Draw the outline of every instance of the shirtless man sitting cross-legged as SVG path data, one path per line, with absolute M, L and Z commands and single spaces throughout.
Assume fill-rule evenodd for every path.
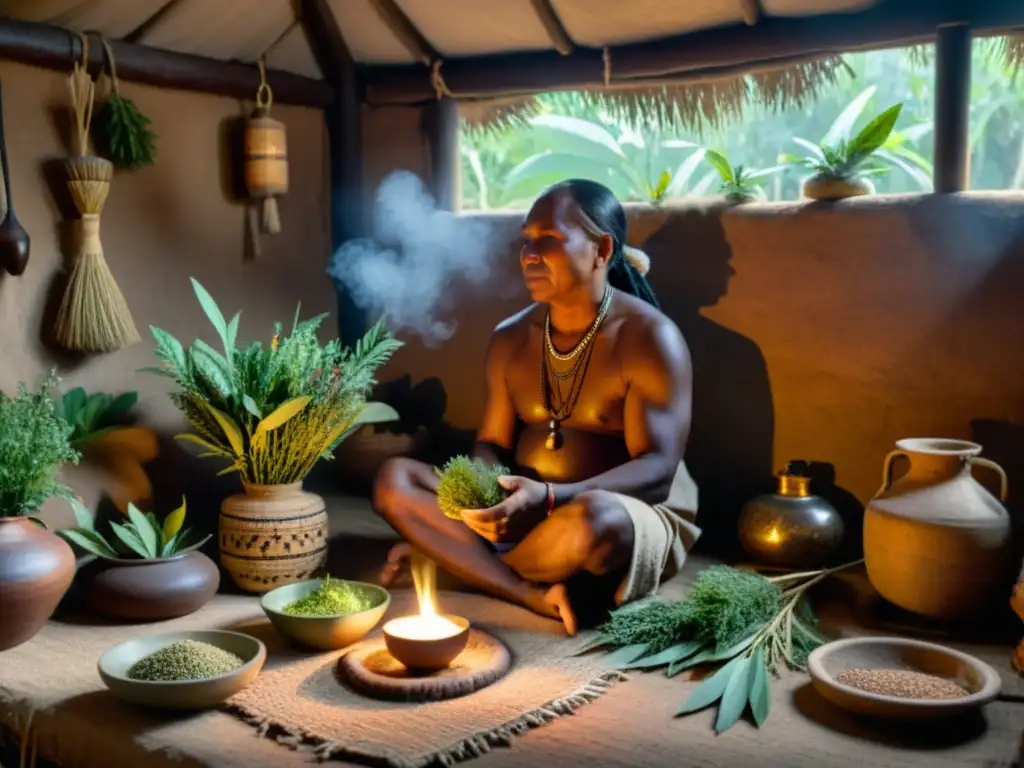
M 407 541 L 393 549 L 382 579 L 389 584 L 413 546 L 465 583 L 563 622 L 569 634 L 577 631 L 577 603 L 565 585 L 577 576 L 613 586 L 606 602 L 620 604 L 653 594 L 662 580 L 678 570 L 700 532 L 694 525 L 697 492 L 682 460 L 691 417 L 691 369 L 688 349 L 676 325 L 661 313 L 645 278 L 647 256 L 624 246 L 627 224 L 622 206 L 608 189 L 592 181 L 572 180 L 553 187 L 537 200 L 524 223 L 520 262 L 533 305 L 497 325 L 485 361 L 486 404 L 473 455 L 514 468 L 515 475 L 502 479 L 508 498 L 489 510 L 465 511 L 463 522 L 444 517 L 436 503 L 437 478 L 431 466 L 407 459 L 390 460 L 381 471 L 374 492 L 374 507 Z

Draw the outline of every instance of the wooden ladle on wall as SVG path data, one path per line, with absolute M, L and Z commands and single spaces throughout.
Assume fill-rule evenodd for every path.
M 29 256 L 30 239 L 28 234 L 15 217 L 12 200 L 8 155 L 5 139 L 3 122 L 2 95 L 0 95 L 0 166 L 2 170 L 7 209 L 6 217 L 0 225 L 0 268 L 4 268 L 12 275 L 21 275 L 26 269 Z

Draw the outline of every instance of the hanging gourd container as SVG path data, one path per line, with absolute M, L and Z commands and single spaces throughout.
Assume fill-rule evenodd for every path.
M 256 98 L 257 110 L 246 123 L 244 137 L 244 180 L 250 199 L 262 201 L 262 230 L 272 234 L 280 232 L 280 221 L 276 198 L 288 192 L 288 167 L 285 125 L 269 116 L 272 99 L 272 93 L 266 81 L 264 63 L 260 60 L 261 83 Z

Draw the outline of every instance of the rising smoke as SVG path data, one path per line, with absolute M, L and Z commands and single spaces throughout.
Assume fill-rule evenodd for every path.
M 445 315 L 453 308 L 460 286 L 481 287 L 489 280 L 495 262 L 504 252 L 495 225 L 474 217 L 461 217 L 439 208 L 421 180 L 410 171 L 397 171 L 386 177 L 377 189 L 373 212 L 373 238 L 350 241 L 334 253 L 327 272 L 346 287 L 356 306 L 385 317 L 390 330 L 397 334 L 403 331 L 417 333 L 428 346 L 435 346 L 450 338 L 456 329 L 456 322 Z

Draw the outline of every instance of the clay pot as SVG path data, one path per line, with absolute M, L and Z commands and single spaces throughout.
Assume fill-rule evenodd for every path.
M 855 177 L 843 180 L 824 179 L 812 176 L 804 179 L 802 186 L 802 196 L 807 199 L 830 201 L 871 194 L 875 194 L 875 187 L 869 179 Z
M 249 592 L 261 594 L 283 585 L 307 580 L 326 562 L 328 523 L 324 500 L 317 495 L 303 491 L 301 482 L 287 485 L 244 485 L 244 493 L 231 496 L 223 502 L 219 522 L 220 559 L 222 565 L 239 587 Z
M 194 551 L 172 557 L 156 560 L 143 560 L 99 558 L 82 569 L 78 576 L 78 584 L 88 608 L 95 613 L 112 619 L 132 621 L 153 621 L 171 619 L 191 614 L 209 602 L 217 592 L 220 582 L 220 571 L 210 558 L 198 551 Z
M 886 600 L 906 610 L 933 618 L 951 619 L 968 617 L 988 607 L 995 600 L 1005 600 L 1012 582 L 1012 547 L 1009 515 L 1001 502 L 972 477 L 972 467 L 981 466 L 993 470 L 1000 478 L 1000 499 L 1005 499 L 1007 488 L 1006 474 L 995 462 L 979 457 L 982 447 L 975 443 L 952 439 L 920 438 L 900 440 L 884 462 L 883 485 L 867 507 L 864 520 L 864 550 L 867 573 L 871 584 Z M 892 463 L 901 456 L 910 460 L 910 470 L 898 480 L 891 482 Z
M 0 518 L 0 630 L 0 651 L 12 648 L 32 638 L 40 629 L 56 608 L 74 578 L 76 561 L 73 551 L 64 540 L 30 520 L 22 517 Z

